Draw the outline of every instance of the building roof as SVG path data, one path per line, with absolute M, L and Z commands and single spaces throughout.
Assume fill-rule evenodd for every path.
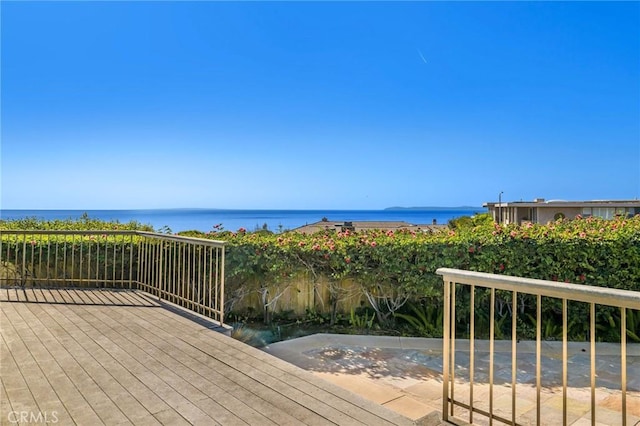
M 640 207 L 640 200 L 595 200 L 579 201 L 551 200 L 537 199 L 533 201 L 521 201 L 503 202 L 500 204 L 497 202 L 488 202 L 483 204 L 483 207 L 493 207 L 497 206 L 506 207 L 578 207 Z
M 394 230 L 409 229 L 418 232 L 425 232 L 441 230 L 447 225 L 419 224 L 413 224 L 402 221 L 320 221 L 293 229 L 293 231 L 303 233 L 313 233 L 326 230 L 340 230 L 344 227 L 352 227 L 356 232 L 375 229 L 382 230 Z

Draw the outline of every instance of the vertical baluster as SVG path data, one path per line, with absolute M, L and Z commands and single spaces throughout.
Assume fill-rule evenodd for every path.
M 46 269 L 46 273 L 47 285 L 51 285 L 50 265 L 51 255 L 51 241 L 52 235 L 48 233 L 47 238 L 47 254 Z M 1 249 L 0 252 L 1 254 Z
M 451 373 L 450 371 L 451 380 L 450 384 L 451 390 L 451 401 L 450 412 L 451 416 L 454 416 L 455 402 L 455 367 L 456 369 L 455 360 L 455 350 L 456 328 L 456 284 L 454 281 L 452 284 L 451 297 L 451 353 L 450 351 L 451 358 L 450 367 L 451 365 Z
M 568 361 L 567 340 L 567 300 L 565 297 L 562 301 L 562 316 L 563 328 L 562 337 L 563 341 L 562 348 L 562 375 L 563 397 L 563 425 L 567 425 L 567 365 Z
M 450 368 L 449 363 L 450 341 L 450 329 L 451 325 L 450 314 L 451 305 L 450 296 L 450 290 L 451 282 L 446 280 L 444 281 L 444 294 L 443 331 L 443 382 L 442 405 L 443 403 L 442 411 L 443 421 L 448 421 L 449 413 L 449 372 Z
M 221 255 L 221 259 L 219 264 L 220 274 L 220 282 L 219 286 L 220 290 L 220 303 L 219 301 L 220 309 L 220 322 L 224 324 L 224 320 L 225 286 L 225 249 L 223 245 L 220 249 Z
M 511 415 L 512 424 L 515 425 L 516 423 L 516 394 L 517 372 L 517 292 L 513 290 L 512 297 L 512 368 L 512 390 L 511 388 L 512 396 L 512 417 Z
M 213 281 L 213 276 L 215 272 L 213 266 L 214 268 L 214 256 L 213 258 L 214 248 L 209 245 L 208 250 L 209 267 L 208 284 L 209 291 L 208 298 L 209 316 L 215 319 L 215 314 L 214 314 L 212 301 L 213 301 L 212 297 L 213 285 L 212 287 Z
M 76 235 L 72 233 L 71 240 L 71 285 L 75 287 L 75 243 Z
M 23 234 L 23 241 L 22 260 L 21 275 L 22 287 L 24 288 L 26 285 L 26 246 L 27 248 L 26 239 L 26 234 L 27 233 Z
M 129 236 L 129 289 L 132 289 L 133 285 L 133 279 L 134 257 L 134 240 L 135 234 L 131 233 Z
M 489 424 L 492 425 L 493 423 L 493 406 L 494 400 L 493 396 L 494 362 L 494 334 L 495 300 L 495 288 L 491 287 L 490 306 L 490 333 L 489 352 L 490 350 L 489 358 L 490 356 L 489 365 Z
M 626 345 L 627 341 L 626 322 L 626 308 L 622 307 L 620 308 L 621 320 L 621 328 L 620 332 L 621 336 L 621 379 L 622 401 L 622 426 L 627 426 L 627 402 L 626 398 L 627 394 L 627 366 Z
M 66 288 L 67 284 L 67 234 L 63 234 L 63 272 L 62 270 L 63 276 L 63 284 Z
M 203 260 L 203 256 L 205 248 L 201 244 L 198 247 L 198 273 L 197 286 L 198 292 L 197 296 L 198 306 L 198 313 L 204 314 L 203 308 L 204 302 L 202 298 L 204 297 L 203 291 L 204 291 L 203 285 L 204 281 L 202 273 Z
M 470 403 L 469 418 L 469 423 L 473 423 L 474 399 L 474 384 L 475 362 L 475 285 L 471 285 L 470 288 L 470 365 L 469 369 L 470 385 L 470 390 L 469 399 Z
M 536 331 L 536 425 L 540 426 L 541 422 L 541 313 L 542 297 L 540 293 L 537 296 Z
M 100 266 L 99 262 L 100 256 L 100 241 L 98 236 L 97 236 L 95 241 L 96 251 L 95 272 L 95 281 L 96 279 L 95 286 L 99 288 L 100 280 L 99 276 Z
M 596 337 L 595 318 L 595 303 L 591 302 L 590 305 L 590 370 L 591 399 L 591 422 L 592 426 L 595 426 L 596 418 L 595 392 L 596 378 L 595 364 L 596 358 L 596 346 L 595 341 Z

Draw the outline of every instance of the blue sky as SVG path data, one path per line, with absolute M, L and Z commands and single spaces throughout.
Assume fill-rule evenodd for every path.
M 185 207 L 291 209 L 377 209 L 392 206 L 478 206 L 504 191 L 503 200 L 560 199 L 631 199 L 640 197 L 640 2 L 256 2 L 51 2 L 2 2 L 1 9 L 1 207 L 7 209 L 109 209 Z

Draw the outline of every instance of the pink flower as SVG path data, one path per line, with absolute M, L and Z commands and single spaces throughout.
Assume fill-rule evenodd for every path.
M 499 270 L 501 271 L 504 271 L 505 269 L 505 265 L 501 263 L 499 266 Z
M 370 243 L 371 247 L 376 247 L 377 243 L 374 241 Z
M 586 233 L 584 232 L 580 232 L 579 234 L 580 238 L 584 238 L 586 237 Z
M 344 259 L 347 264 L 351 263 L 351 261 L 350 257 L 345 257 L 345 259 Z

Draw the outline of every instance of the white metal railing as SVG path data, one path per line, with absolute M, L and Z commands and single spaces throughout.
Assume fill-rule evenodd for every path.
M 224 323 L 224 267 L 225 257 L 224 242 L 197 238 L 190 238 L 144 232 L 136 232 L 142 239 L 138 245 L 137 283 L 139 288 L 171 302 Z
M 218 321 L 224 324 L 224 265 L 225 255 L 224 242 L 139 231 L 104 231 L 20 230 L 0 230 L 0 286 L 21 286 L 105 288 L 138 289 Z
M 626 317 L 627 309 L 640 310 L 640 292 L 631 291 L 508 276 L 445 268 L 435 271 L 444 278 L 443 365 L 442 414 L 445 421 L 454 420 L 454 406 L 467 410 L 469 424 L 474 422 L 474 413 L 487 417 L 490 425 L 495 420 L 510 424 L 517 424 L 517 345 L 518 296 L 523 294 L 536 296 L 536 424 L 541 425 L 541 343 L 542 339 L 541 324 L 542 296 L 562 300 L 562 412 L 563 424 L 567 425 L 567 382 L 568 360 L 567 352 L 568 342 L 567 307 L 569 301 L 586 303 L 589 307 L 590 379 L 591 397 L 591 425 L 596 423 L 596 304 L 620 309 L 620 355 L 621 425 L 627 425 L 627 332 Z M 509 292 L 512 303 L 509 307 L 511 318 L 511 416 L 500 416 L 495 413 L 494 400 L 494 378 L 496 291 Z M 482 289 L 489 292 L 489 387 L 488 410 L 478 408 L 474 403 L 475 339 L 476 302 L 475 294 Z M 464 396 L 468 403 L 456 398 L 455 391 L 456 351 L 456 289 L 459 293 L 465 287 L 469 293 L 469 321 L 468 325 L 469 347 L 469 394 Z

